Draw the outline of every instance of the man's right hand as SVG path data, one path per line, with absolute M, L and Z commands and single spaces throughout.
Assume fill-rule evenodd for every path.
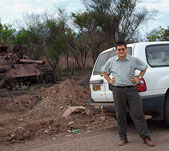
M 103 73 L 103 75 L 107 81 L 111 84 L 114 84 L 115 82 L 115 78 L 112 78 L 112 80 L 106 72 L 101 72 L 102 75 Z
M 108 81 L 110 84 L 114 84 L 115 82 L 115 78 L 113 78 Z

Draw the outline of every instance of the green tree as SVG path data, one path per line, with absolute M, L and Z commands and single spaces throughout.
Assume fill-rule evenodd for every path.
M 22 44 L 24 47 L 25 51 L 31 58 L 35 59 L 39 59 L 40 56 L 44 55 L 44 51 L 43 50 L 45 47 L 46 30 L 46 27 L 44 19 L 44 14 L 32 14 L 30 15 L 26 14 L 25 13 L 23 19 L 24 17 L 23 23 L 24 24 L 20 25 L 20 29 L 16 37 L 16 39 L 15 43 L 18 44 Z
M 16 30 L 14 28 L 13 29 L 11 25 L 3 24 L 2 24 L 0 20 L 0 45 L 2 45 L 11 46 L 13 41 L 15 38 L 15 32 Z
M 79 59 L 81 58 L 82 59 L 78 61 L 81 62 L 82 65 L 80 66 L 82 67 L 84 72 L 86 71 L 84 69 L 86 64 L 86 59 L 88 55 L 88 53 L 91 53 L 92 55 L 93 61 L 93 65 L 95 62 L 97 57 L 100 52 L 101 46 L 105 44 L 106 42 L 105 38 L 104 40 L 104 35 L 102 31 L 99 29 L 93 16 L 93 13 L 91 12 L 84 12 L 82 13 L 72 13 L 73 19 L 75 25 L 79 30 L 78 36 L 80 41 L 81 41 L 85 42 L 85 46 L 83 50 L 83 52 L 80 48 L 79 51 L 81 57 Z M 76 49 L 78 50 L 77 47 Z
M 148 41 L 168 41 L 169 39 L 169 26 L 165 29 L 166 28 L 162 28 L 161 26 L 159 27 L 158 28 L 153 30 L 149 33 L 148 33 L 146 37 Z
M 46 45 L 48 48 L 46 52 L 48 60 L 52 68 L 59 74 L 60 69 L 59 68 L 59 61 L 61 54 L 62 54 L 66 53 L 68 56 L 67 50 L 68 52 L 68 43 L 67 32 L 68 28 L 67 23 L 67 17 L 64 9 L 58 9 L 58 14 L 59 14 L 57 19 L 49 18 L 47 19 L 45 25 L 46 23 L 47 34 L 46 41 Z M 68 62 L 67 64 L 68 67 Z M 68 61 L 68 59 L 66 60 Z
M 77 64 L 77 67 L 75 67 L 76 69 L 81 70 L 81 68 L 79 56 L 79 52 L 77 47 L 78 45 L 78 36 L 76 32 L 75 32 L 71 29 L 69 29 L 67 33 L 69 34 L 67 34 L 68 38 L 68 48 L 73 56 L 76 64 Z

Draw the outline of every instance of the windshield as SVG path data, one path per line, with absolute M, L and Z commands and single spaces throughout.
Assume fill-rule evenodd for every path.
M 108 52 L 101 54 L 98 58 L 96 62 L 96 63 L 93 74 L 94 75 L 100 74 L 100 71 L 101 69 L 105 64 L 108 59 L 116 55 L 116 51 L 115 48 L 112 48 L 112 50 Z M 127 53 L 131 55 L 132 53 L 132 47 L 128 47 L 127 49 Z

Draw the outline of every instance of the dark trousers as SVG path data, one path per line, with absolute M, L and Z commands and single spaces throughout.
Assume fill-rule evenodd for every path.
M 143 109 L 142 101 L 140 96 L 138 92 L 136 87 L 122 88 L 113 87 L 113 96 L 115 105 L 115 109 L 118 126 L 120 138 L 122 140 L 126 140 L 127 138 L 127 133 L 126 135 L 127 129 L 126 110 L 128 106 L 128 110 L 131 117 L 141 138 L 150 137 L 146 121 L 144 116 Z

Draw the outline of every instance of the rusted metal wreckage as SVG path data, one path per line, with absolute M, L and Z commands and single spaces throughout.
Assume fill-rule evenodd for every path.
M 30 60 L 28 56 L 23 54 L 22 49 L 23 48 L 19 45 L 17 45 L 13 47 L 13 51 L 10 53 L 6 50 L 9 48 L 5 46 L 1 46 L 0 49 L 0 88 L 5 87 L 13 87 L 17 85 L 28 85 L 33 83 L 42 82 L 48 73 L 46 73 L 39 68 L 45 64 L 45 62 L 44 61 L 38 60 Z

